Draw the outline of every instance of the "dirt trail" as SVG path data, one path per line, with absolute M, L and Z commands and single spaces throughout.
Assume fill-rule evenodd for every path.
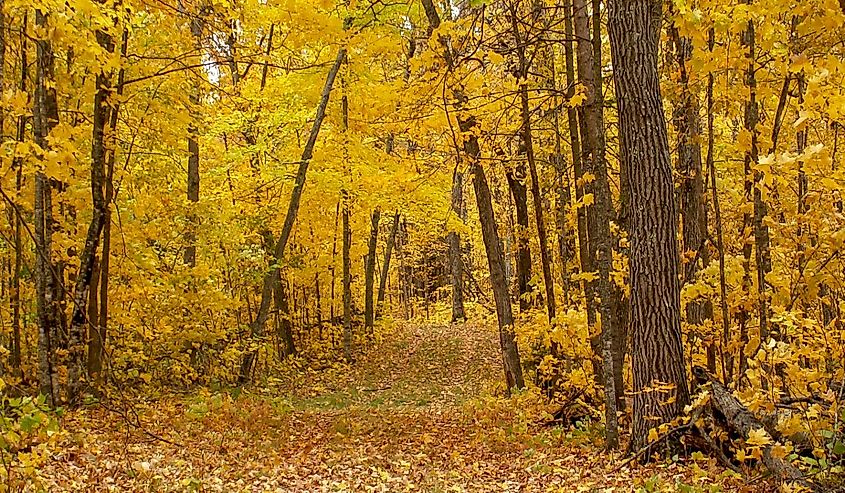
M 496 332 L 470 324 L 464 326 L 402 325 L 352 366 L 292 373 L 290 378 L 270 382 L 273 392 L 226 394 L 164 399 L 153 404 L 135 406 L 145 430 L 178 444 L 174 445 L 155 439 L 100 408 L 72 414 L 64 424 L 75 433 L 61 454 L 54 455 L 48 467 L 41 471 L 46 491 L 138 491 L 303 492 L 368 491 L 391 492 L 519 492 L 636 491 L 632 474 L 628 469 L 608 474 L 614 464 L 595 445 L 601 438 L 595 433 L 544 428 L 514 410 L 519 407 L 488 395 L 500 375 Z M 659 476 L 657 483 L 670 488 L 643 491 L 675 491 L 676 482 L 689 475 L 689 468 L 671 464 L 635 472 L 637 477 Z

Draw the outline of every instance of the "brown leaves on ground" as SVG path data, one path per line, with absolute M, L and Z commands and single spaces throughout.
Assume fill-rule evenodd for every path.
M 461 326 L 411 325 L 398 328 L 389 341 L 368 350 L 354 366 L 293 373 L 276 381 L 260 394 L 223 393 L 171 398 L 134 405 L 143 429 L 127 425 L 127 420 L 101 407 L 72 413 L 63 422 L 71 437 L 40 472 L 41 482 L 31 490 L 60 491 L 117 491 L 310 492 L 360 491 L 481 492 L 673 491 L 763 491 L 724 474 L 712 461 L 661 464 L 639 469 L 612 472 L 620 460 L 601 451 L 600 429 L 589 426 L 568 430 L 542 427 L 544 405 L 537 392 L 524 392 L 509 400 L 489 396 L 500 374 L 495 332 L 470 324 Z

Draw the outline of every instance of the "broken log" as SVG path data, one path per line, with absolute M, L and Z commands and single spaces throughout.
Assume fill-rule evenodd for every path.
M 708 373 L 703 367 L 697 366 L 692 369 L 694 375 L 700 385 L 710 384 L 710 402 L 712 409 L 724 419 L 725 424 L 742 437 L 748 439 L 752 431 L 765 430 L 763 423 L 737 399 L 727 387 Z M 787 461 L 773 456 L 774 439 L 772 442 L 761 447 L 762 462 L 772 474 L 784 480 L 795 483 L 811 490 L 819 492 L 824 490 L 817 485 L 808 481 L 800 470 Z

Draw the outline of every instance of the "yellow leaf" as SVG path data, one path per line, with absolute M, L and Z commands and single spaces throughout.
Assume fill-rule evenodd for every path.
M 771 443 L 771 439 L 767 432 L 761 428 L 759 429 L 750 431 L 748 439 L 746 440 L 746 444 L 750 446 L 763 446 L 767 445 Z

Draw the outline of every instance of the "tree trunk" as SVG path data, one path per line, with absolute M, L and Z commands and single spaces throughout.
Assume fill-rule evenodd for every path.
M 679 74 L 680 99 L 673 112 L 672 119 L 678 136 L 677 151 L 677 169 L 681 178 L 680 201 L 683 245 L 684 267 L 683 279 L 689 281 L 694 279 L 699 270 L 709 264 L 709 251 L 705 243 L 707 235 L 704 196 L 704 184 L 701 157 L 699 111 L 698 100 L 689 87 L 689 77 L 687 73 L 687 62 L 691 57 L 693 48 L 691 39 L 681 37 L 676 26 L 671 25 L 668 29 Z M 686 307 L 686 319 L 689 324 L 700 325 L 706 320 L 712 318 L 712 306 L 706 300 L 696 299 L 689 302 Z
M 58 377 L 59 366 L 55 352 L 61 338 L 59 334 L 63 331 L 60 307 L 60 285 L 61 277 L 57 267 L 52 258 L 52 235 L 54 226 L 52 215 L 52 186 L 48 177 L 41 171 L 37 171 L 35 179 L 34 218 L 35 228 L 36 266 L 35 273 L 37 314 L 39 337 L 38 349 L 39 357 L 39 389 L 47 398 L 49 405 L 59 404 L 60 392 Z M 51 41 L 45 38 L 37 40 L 35 99 L 33 113 L 33 131 L 35 143 L 44 153 L 49 150 L 47 137 L 58 122 L 58 109 L 54 78 L 54 55 Z M 35 24 L 38 29 L 47 29 L 48 17 L 40 10 L 36 10 Z
M 479 161 L 480 151 L 475 134 L 471 134 L 464 144 L 464 149 L 467 156 L 471 161 L 475 194 L 490 273 L 490 278 L 496 305 L 499 331 L 506 385 L 509 393 L 512 388 L 523 388 L 524 382 L 518 348 L 514 337 L 513 326 L 514 321 L 504 271 L 504 258 L 497 229 L 490 190 L 484 170 Z M 462 133 L 469 133 L 475 125 L 475 119 L 470 119 L 459 122 Z
M 374 280 L 376 265 L 376 251 L 379 228 L 380 214 L 379 207 L 373 211 L 371 218 L 371 229 L 369 238 L 367 259 L 365 271 L 365 329 L 371 339 L 373 337 L 374 317 Z
M 191 204 L 187 215 L 188 225 L 185 235 L 186 245 L 184 253 L 184 264 L 192 268 L 196 266 L 197 247 L 196 242 L 196 230 L 197 218 L 195 206 L 199 201 L 200 181 L 200 155 L 197 135 L 198 129 L 193 122 L 188 125 L 187 147 L 188 151 L 187 184 L 187 199 Z M 203 20 L 200 14 L 195 14 L 191 19 L 190 27 L 195 46 L 198 52 L 202 55 L 202 42 Z M 200 102 L 199 87 L 193 87 L 190 95 L 191 113 L 198 109 Z
M 612 247 L 610 225 L 612 207 L 605 156 L 605 146 L 603 113 L 601 97 L 600 72 L 596 71 L 601 53 L 595 49 L 600 43 L 600 32 L 596 31 L 591 42 L 586 0 L 574 0 L 574 11 L 575 33 L 577 38 L 579 78 L 585 89 L 586 95 L 582 116 L 582 129 L 587 134 L 582 136 L 584 171 L 593 174 L 594 180 L 586 186 L 588 193 L 592 193 L 594 202 L 587 210 L 588 248 L 594 252 L 595 266 L 598 270 L 598 278 L 592 284 L 593 293 L 599 300 L 599 313 L 601 317 L 601 332 L 606 414 L 607 446 L 614 449 L 618 443 L 618 434 L 616 412 L 617 391 L 616 386 L 618 371 L 621 379 L 621 368 L 614 368 L 614 340 L 618 338 L 619 327 L 613 310 L 619 303 L 618 292 L 612 288 L 610 278 L 612 267 Z
M 343 346 L 344 356 L 348 363 L 352 361 L 352 317 L 351 312 L 352 304 L 351 281 L 351 260 L 350 256 L 351 240 L 351 232 L 349 219 L 349 207 L 347 193 L 344 193 L 342 220 L 342 249 L 343 277 L 342 281 L 343 295 Z
M 506 172 L 509 188 L 515 204 L 517 225 L 514 229 L 513 233 L 517 256 L 516 264 L 519 308 L 522 313 L 532 306 L 531 297 L 532 288 L 530 284 L 532 264 L 530 248 L 528 240 L 530 228 L 527 201 L 527 188 L 524 183 L 525 175 L 524 166 L 518 165 L 515 170 Z
M 463 274 L 464 268 L 463 264 L 460 233 L 454 231 L 450 231 L 447 237 L 449 248 L 449 259 L 452 290 L 452 311 L 451 322 L 458 322 L 466 319 L 464 304 L 463 281 Z M 463 174 L 460 170 L 456 168 L 453 174 L 451 201 L 452 212 L 462 220 L 461 213 L 463 202 Z
M 394 216 L 392 225 L 386 246 L 384 262 L 382 266 L 377 300 L 376 313 L 376 318 L 380 318 L 383 312 L 387 283 L 389 275 L 389 269 L 392 253 L 396 239 L 399 223 L 400 215 L 397 211 Z M 464 307 L 461 302 L 461 309 Z
M 708 74 L 707 93 L 707 113 L 708 141 L 706 162 L 710 178 L 711 198 L 714 213 L 719 263 L 720 304 L 722 319 L 722 339 L 721 343 L 723 378 L 726 384 L 732 380 L 733 364 L 733 357 L 727 350 L 731 340 L 730 327 L 730 313 L 727 303 L 727 287 L 725 269 L 725 253 L 722 222 L 721 211 L 716 180 L 714 148 L 715 141 L 714 126 L 714 76 L 712 72 Z M 708 48 L 711 53 L 715 46 L 715 30 L 711 28 L 708 34 Z
M 648 443 L 648 429 L 670 421 L 681 414 L 689 399 L 680 321 L 680 297 L 678 275 L 677 217 L 668 137 L 660 90 L 657 58 L 662 7 L 658 0 L 615 0 L 610 3 L 609 28 L 619 111 L 621 144 L 630 182 L 631 254 L 630 260 L 632 357 L 634 390 L 631 450 L 638 450 Z
M 275 284 L 274 291 L 275 306 L 278 319 L 278 337 L 282 344 L 280 357 L 284 358 L 291 355 L 295 355 L 297 351 L 293 337 L 292 314 L 289 307 L 287 291 L 281 278 L 281 270 L 277 269 L 276 271 L 280 277 Z
M 91 156 L 91 189 L 93 213 L 88 229 L 84 248 L 80 256 L 80 263 L 75 285 L 69 337 L 68 399 L 72 403 L 76 402 L 86 385 L 85 377 L 87 373 L 86 354 L 85 349 L 91 322 L 88 318 L 87 304 L 91 287 L 95 263 L 105 216 L 105 207 L 104 188 L 107 153 L 106 133 L 110 119 L 109 95 L 112 89 L 110 75 L 100 70 L 96 77 L 96 90 L 94 99 L 92 145 Z M 99 45 L 108 53 L 113 53 L 115 48 L 112 36 L 102 30 L 97 30 L 96 37 Z
M 539 245 L 544 282 L 548 317 L 551 322 L 555 317 L 556 305 L 550 255 L 548 249 L 548 241 L 543 210 L 543 200 L 541 195 L 536 161 L 534 152 L 527 81 L 530 67 L 526 56 L 525 49 L 519 27 L 519 21 L 514 3 L 510 3 L 511 23 L 516 45 L 519 62 L 519 70 L 518 74 L 521 114 L 522 122 L 520 132 L 531 178 L 531 187 Z
M 10 295 L 10 306 L 12 314 L 12 345 L 10 355 L 10 366 L 19 376 L 21 372 L 21 316 L 20 281 L 23 255 L 21 229 L 22 225 L 19 211 L 15 208 L 12 225 L 13 229 L 15 254 Z M 27 36 L 21 36 L 21 69 L 19 89 L 22 93 L 26 93 L 26 85 L 28 78 L 28 70 L 27 53 L 28 49 Z M 20 196 L 23 180 L 23 165 L 22 158 L 15 156 L 12 163 L 16 174 L 15 188 L 17 196 Z M 18 143 L 24 142 L 26 129 L 26 117 L 22 115 L 18 117 L 16 139 Z M 26 32 L 28 16 L 24 13 L 22 24 L 22 32 Z
M 746 74 L 746 82 L 749 92 L 749 96 L 746 106 L 744 126 L 751 135 L 751 147 L 745 154 L 746 169 L 753 170 L 753 224 L 758 290 L 759 337 L 762 344 L 768 337 L 768 302 L 765 276 L 771 272 L 771 258 L 769 248 L 769 236 L 768 227 L 763 221 L 768 212 L 768 208 L 762 197 L 762 173 L 755 168 L 758 162 L 758 112 L 756 70 L 756 38 L 753 20 L 749 20 L 744 35 L 744 41 L 748 49 L 747 55 L 748 63 Z M 746 0 L 746 3 L 751 4 L 752 0 Z
M 269 312 L 270 301 L 273 295 L 274 284 L 279 278 L 275 272 L 283 260 L 285 248 L 292 232 L 294 224 L 296 220 L 308 169 L 327 108 L 334 82 L 341 66 L 346 61 L 346 48 L 341 48 L 327 76 L 313 124 L 301 156 L 282 231 L 275 245 L 272 264 L 264 275 L 259 307 L 251 328 L 251 335 L 256 338 L 263 335 Z M 239 383 L 245 383 L 249 380 L 251 371 L 256 355 L 256 351 L 248 351 L 242 360 L 239 378 Z

